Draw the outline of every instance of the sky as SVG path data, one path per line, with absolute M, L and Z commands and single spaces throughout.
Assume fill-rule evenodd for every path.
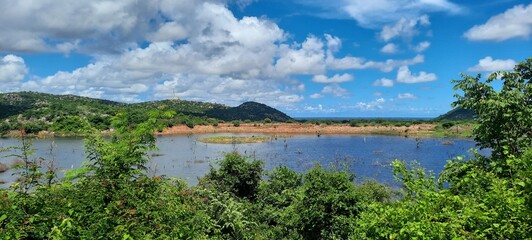
M 486 76 L 495 71 L 512 69 L 515 64 L 532 56 L 532 2 L 513 0 L 480 1 L 476 0 L 339 0 L 333 1 L 311 0 L 96 0 L 87 1 L 67 0 L 0 0 L 0 92 L 33 91 L 57 94 L 71 94 L 131 103 L 167 99 L 179 99 L 219 103 L 235 106 L 247 101 L 257 101 L 274 107 L 293 117 L 434 117 L 451 110 L 455 92 L 451 80 L 461 78 L 461 73 Z

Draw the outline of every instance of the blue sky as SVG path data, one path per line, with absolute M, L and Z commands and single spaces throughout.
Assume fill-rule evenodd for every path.
M 27 0 L 0 0 L 0 76 L 0 92 L 29 91 L 79 95 L 125 102 L 149 101 L 174 98 L 221 103 L 234 106 L 246 101 L 258 101 L 277 108 L 294 117 L 435 117 L 450 110 L 454 92 L 450 80 L 460 78 L 460 73 L 487 75 L 496 70 L 511 70 L 516 63 L 532 56 L 532 3 L 528 1 L 506 0 L 481 1 L 417 0 L 344 0 L 332 1 L 310 0 L 161 0 L 146 1 L 126 0 L 119 1 Z

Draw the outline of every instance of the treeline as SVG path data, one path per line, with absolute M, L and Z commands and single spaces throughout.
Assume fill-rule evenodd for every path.
M 352 175 L 344 170 L 317 166 L 305 173 L 298 173 L 282 165 L 269 172 L 265 172 L 261 161 L 248 159 L 236 153 L 230 153 L 195 186 L 187 186 L 182 180 L 146 175 L 145 167 L 149 159 L 146 152 L 155 148 L 154 130 L 160 123 L 157 119 L 172 118 L 173 112 L 152 111 L 140 124 L 130 124 L 127 114 L 120 113 L 111 119 L 116 130 L 110 139 L 105 139 L 99 134 L 90 135 L 86 140 L 87 161 L 82 168 L 67 173 L 64 179 L 56 179 L 53 167 L 41 169 L 39 165 L 40 159 L 32 157 L 30 145 L 26 142 L 18 149 L 24 164 L 19 166 L 19 181 L 10 188 L 0 190 L 0 238 L 5 239 L 531 239 L 532 235 L 532 117 L 532 58 L 516 66 L 514 72 L 501 72 L 490 75 L 487 81 L 465 75 L 455 82 L 457 88 L 465 93 L 456 100 L 455 105 L 476 111 L 478 124 L 473 133 L 480 147 L 491 148 L 492 154 L 488 157 L 478 155 L 473 159 L 465 161 L 460 157 L 450 160 L 437 179 L 414 163 L 407 163 L 397 160 L 392 165 L 396 179 L 402 183 L 401 189 L 393 189 L 372 181 L 354 184 Z M 504 83 L 500 91 L 493 90 L 492 82 L 500 80 Z

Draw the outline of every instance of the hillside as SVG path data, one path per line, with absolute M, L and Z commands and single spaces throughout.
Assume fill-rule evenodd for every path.
M 177 114 L 174 118 L 164 122 L 169 126 L 180 124 L 192 126 L 199 124 L 213 124 L 220 121 L 247 120 L 261 121 L 267 118 L 279 122 L 291 120 L 289 116 L 275 109 L 263 104 L 252 102 L 247 102 L 235 108 L 220 104 L 180 100 L 165 100 L 128 104 L 111 101 L 71 95 L 57 95 L 33 92 L 0 93 L 0 132 L 19 129 L 22 125 L 30 133 L 45 130 L 57 132 L 76 132 L 84 128 L 83 124 L 89 123 L 101 130 L 108 129 L 111 123 L 111 116 L 122 110 L 126 110 L 130 113 L 132 122 L 140 122 L 146 119 L 146 112 L 150 109 L 158 108 L 162 106 L 169 110 L 174 110 Z
M 242 120 L 261 121 L 267 118 L 271 119 L 272 121 L 285 122 L 293 119 L 285 114 L 275 109 L 264 104 L 253 102 L 246 102 L 236 107 L 225 109 L 212 109 L 207 111 L 207 115 L 211 116 L 215 118 L 226 120 Z
M 450 111 L 435 118 L 435 120 L 439 121 L 450 120 L 473 120 L 475 116 L 475 114 L 473 110 L 460 108 L 455 108 Z
M 92 115 L 112 114 L 117 107 L 124 106 L 126 104 L 111 101 L 71 95 L 57 95 L 33 92 L 19 92 L 15 93 L 10 93 L 0 94 L 0 120 L 14 116 L 21 117 L 25 119 L 39 119 L 43 118 L 50 119 L 62 115 L 77 115 L 86 117 Z

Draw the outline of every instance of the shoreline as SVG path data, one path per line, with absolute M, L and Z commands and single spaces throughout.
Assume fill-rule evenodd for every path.
M 415 124 L 408 126 L 389 126 L 379 125 L 357 126 L 351 126 L 348 124 L 333 124 L 329 125 L 323 124 L 318 125 L 309 123 L 268 123 L 264 124 L 250 123 L 244 123 L 237 127 L 230 123 L 224 123 L 217 126 L 207 125 L 201 125 L 190 128 L 185 125 L 179 125 L 164 129 L 162 132 L 157 132 L 156 135 L 164 136 L 169 135 L 183 135 L 198 134 L 221 133 L 251 133 L 274 134 L 299 135 L 381 135 L 394 136 L 417 137 L 463 137 L 470 132 L 471 128 L 462 126 L 441 131 L 436 129 L 439 124 L 430 124 L 426 123 L 420 124 Z

